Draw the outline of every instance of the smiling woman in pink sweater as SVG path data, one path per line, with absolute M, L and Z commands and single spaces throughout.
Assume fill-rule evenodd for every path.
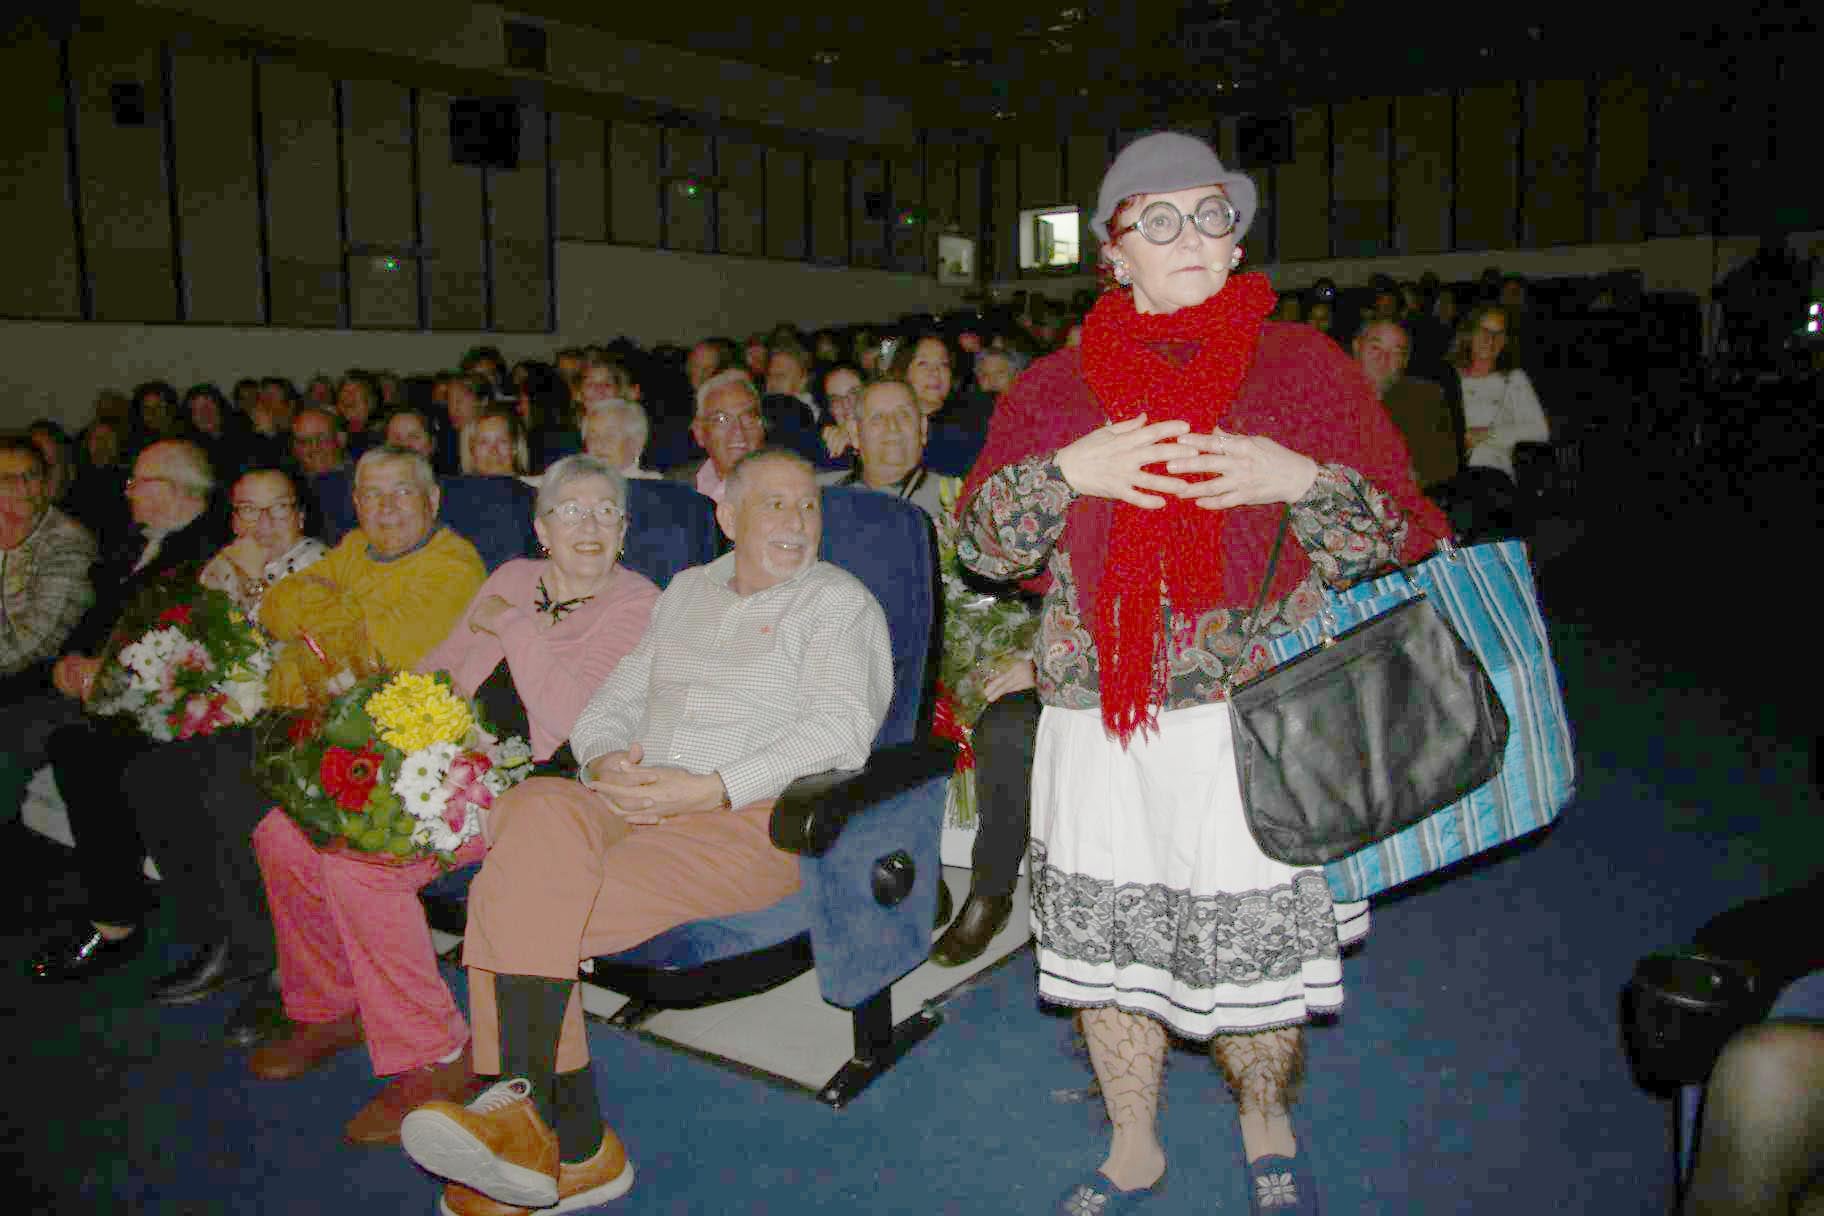
M 253 837 L 273 913 L 288 1034 L 255 1050 L 249 1062 L 254 1075 L 276 1080 L 296 1078 L 365 1040 L 377 1075 L 392 1079 L 344 1128 L 347 1139 L 362 1144 L 396 1143 L 403 1114 L 430 1099 L 464 1097 L 473 1087 L 468 1026 L 441 976 L 418 892 L 440 872 L 432 859 L 396 866 L 317 850 L 287 816 L 274 810 Z M 572 724 L 592 694 L 642 637 L 659 591 L 649 580 L 617 564 L 627 525 L 624 478 L 604 462 L 581 454 L 557 462 L 545 473 L 534 526 L 548 556 L 510 561 L 488 577 L 444 641 L 416 665 L 421 672 L 448 671 L 458 691 L 477 698 L 497 732 L 527 736 L 537 760 L 565 767 Z M 457 854 L 459 861 L 479 861 L 486 844 L 479 836 Z

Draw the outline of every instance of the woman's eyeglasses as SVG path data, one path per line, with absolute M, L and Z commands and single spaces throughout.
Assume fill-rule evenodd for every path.
M 289 516 L 296 506 L 295 501 L 287 500 L 280 502 L 263 505 L 247 503 L 238 503 L 233 505 L 232 511 L 235 518 L 244 523 L 254 523 L 269 515 L 276 519 L 283 519 Z
M 1118 240 L 1129 232 L 1137 231 L 1150 243 L 1165 245 L 1177 240 L 1181 233 L 1186 215 L 1170 202 L 1160 200 L 1146 206 L 1138 221 L 1115 232 L 1111 239 Z M 1199 202 L 1188 217 L 1199 232 L 1206 237 L 1216 239 L 1226 235 L 1233 230 L 1238 220 L 1238 213 L 1232 203 L 1223 195 L 1213 195 Z
M 624 517 L 624 512 L 612 502 L 601 502 L 590 508 L 574 501 L 566 501 L 544 513 L 566 527 L 578 527 L 585 518 L 593 517 L 602 528 L 611 528 Z

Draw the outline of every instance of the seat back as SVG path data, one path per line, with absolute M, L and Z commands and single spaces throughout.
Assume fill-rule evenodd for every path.
M 532 523 L 536 491 L 516 478 L 460 475 L 440 478 L 441 502 L 439 520 L 475 545 L 487 570 L 491 571 L 511 559 L 536 555 L 538 544 Z M 324 521 L 324 540 L 333 546 L 359 525 L 353 503 L 353 470 L 344 468 L 310 478 L 310 487 Z
M 689 485 L 650 479 L 630 479 L 626 485 L 630 521 L 620 562 L 663 588 L 680 570 L 711 561 L 719 552 L 722 536 L 714 514 L 714 503 Z
M 927 662 L 933 646 L 937 615 L 936 545 L 930 519 L 922 509 L 898 497 L 860 487 L 825 487 L 822 496 L 823 527 L 820 556 L 861 579 L 885 611 L 890 636 L 894 671 L 894 690 L 888 713 L 874 741 L 877 747 L 912 741 L 924 720 L 936 666 Z

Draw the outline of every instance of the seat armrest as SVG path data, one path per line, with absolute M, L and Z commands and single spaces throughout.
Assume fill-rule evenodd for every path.
M 771 841 L 779 849 L 803 856 L 822 856 L 836 840 L 848 820 L 867 808 L 948 772 L 955 765 L 956 745 L 946 740 L 928 739 L 876 749 L 862 770 L 833 770 L 800 778 L 786 789 L 776 803 L 770 821 Z

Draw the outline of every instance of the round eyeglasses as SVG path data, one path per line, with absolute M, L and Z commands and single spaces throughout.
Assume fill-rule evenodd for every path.
M 270 504 L 262 505 L 247 503 L 235 503 L 232 507 L 233 516 L 242 522 L 250 524 L 257 523 L 261 518 L 269 515 L 277 520 L 289 517 L 296 505 L 294 501 L 286 500 Z
M 564 501 L 544 514 L 555 519 L 562 525 L 571 528 L 579 526 L 585 518 L 594 518 L 602 528 L 613 528 L 624 516 L 624 512 L 612 502 L 604 501 L 589 507 L 575 501 Z
M 1115 232 L 1110 239 L 1118 240 L 1129 232 L 1137 231 L 1150 243 L 1161 245 L 1170 244 L 1180 236 L 1186 215 L 1170 202 L 1159 200 L 1147 206 L 1141 213 L 1139 220 Z M 1238 214 L 1234 206 L 1224 195 L 1212 195 L 1200 201 L 1188 218 L 1203 236 L 1213 239 L 1223 237 L 1234 229 L 1238 221 Z

